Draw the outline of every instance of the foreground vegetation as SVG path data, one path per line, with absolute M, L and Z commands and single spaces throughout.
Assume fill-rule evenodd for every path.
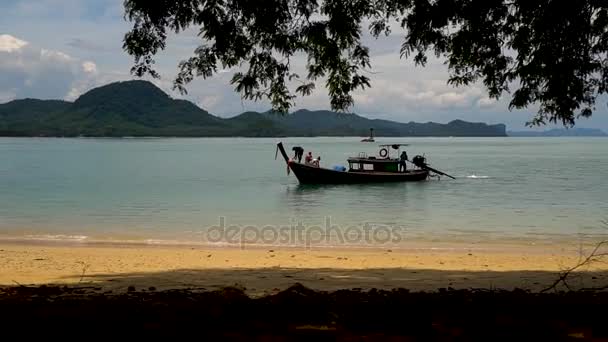
M 304 340 L 315 338 L 349 340 L 362 338 L 366 340 L 388 339 L 414 341 L 424 340 L 495 341 L 533 340 L 544 341 L 581 340 L 598 340 L 608 338 L 608 327 L 605 323 L 605 315 L 600 314 L 608 304 L 608 292 L 555 292 L 540 294 L 523 291 L 459 290 L 444 289 L 431 293 L 412 293 L 403 289 L 388 291 L 373 290 L 369 291 L 347 290 L 332 292 L 314 291 L 297 284 L 287 290 L 259 298 L 249 298 L 242 289 L 228 288 L 220 291 L 206 292 L 200 289 L 167 291 L 157 292 L 154 288 L 144 289 L 129 288 L 129 292 L 119 294 L 101 293 L 94 288 L 42 287 L 16 287 L 0 289 L 0 318 L 6 333 L 18 332 L 20 337 L 42 334 L 46 336 L 88 336 L 105 337 L 137 334 L 140 338 L 190 336 L 197 338 L 243 340 L 283 340 L 297 338 Z

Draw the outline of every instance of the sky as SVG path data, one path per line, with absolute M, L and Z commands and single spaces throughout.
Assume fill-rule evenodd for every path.
M 123 0 L 0 0 L 0 104 L 19 98 L 59 99 L 74 100 L 89 89 L 112 82 L 133 79 L 129 72 L 134 60 L 122 50 L 123 36 L 132 27 L 123 17 Z M 354 94 L 355 104 L 351 111 L 369 118 L 378 118 L 406 122 L 437 122 L 444 123 L 457 119 L 469 121 L 506 124 L 509 130 L 525 129 L 525 124 L 536 113 L 536 107 L 515 111 L 508 111 L 508 95 L 497 101 L 488 98 L 482 85 L 454 87 L 447 84 L 448 70 L 441 59 L 430 59 L 426 67 L 416 67 L 411 60 L 400 59 L 399 53 L 403 32 L 394 29 L 390 36 L 375 39 L 366 34 L 363 41 L 371 49 L 372 69 L 369 75 L 372 87 Z M 187 87 L 189 92 L 185 97 L 171 90 L 172 81 L 177 73 L 177 64 L 190 56 L 201 40 L 197 37 L 195 28 L 169 37 L 167 49 L 158 55 L 157 69 L 162 79 L 151 81 L 175 98 L 186 98 L 212 114 L 224 117 L 230 117 L 249 110 L 264 111 L 270 108 L 268 102 L 244 101 L 229 83 L 234 70 L 225 70 L 210 79 L 197 79 Z M 294 109 L 330 109 L 329 101 L 324 86 L 320 83 L 312 96 L 297 99 Z M 604 98 L 599 100 L 592 119 L 579 119 L 577 127 L 599 128 L 608 131 L 608 107 Z M 295 72 L 304 70 L 305 59 L 295 59 Z

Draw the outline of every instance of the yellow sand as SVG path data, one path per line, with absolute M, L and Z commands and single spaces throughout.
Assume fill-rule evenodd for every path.
M 580 257 L 575 248 L 512 248 L 485 250 L 450 249 L 442 250 L 417 249 L 397 250 L 315 249 L 238 248 L 166 247 L 139 245 L 58 245 L 48 244 L 2 243 L 0 247 L 0 285 L 33 284 L 75 284 L 100 287 L 104 290 L 124 291 L 131 285 L 138 290 L 149 289 L 195 288 L 214 289 L 234 285 L 244 287 L 249 294 L 258 295 L 283 289 L 297 282 L 316 289 L 331 290 L 346 288 L 378 288 L 387 289 L 401 287 L 413 290 L 435 290 L 442 287 L 465 288 L 524 288 L 538 291 L 553 281 L 559 271 L 578 262 Z M 580 277 L 574 277 L 570 284 L 575 287 L 587 287 L 608 284 L 608 264 L 596 264 Z

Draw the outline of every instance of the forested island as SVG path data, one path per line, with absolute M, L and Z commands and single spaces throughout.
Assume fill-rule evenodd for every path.
M 255 137 L 302 136 L 367 136 L 371 127 L 377 136 L 506 136 L 506 127 L 502 124 L 490 125 L 483 123 L 473 123 L 457 120 L 444 124 L 430 122 L 426 123 L 403 123 L 386 120 L 370 119 L 352 113 L 300 110 L 285 115 L 272 112 L 246 112 L 231 118 L 223 118 L 213 115 L 188 101 L 172 98 L 150 82 L 137 80 L 109 84 L 92 90 L 79 97 L 75 102 L 29 99 L 16 100 L 0 105 L 0 136 L 100 137 L 149 136 L 201 137 L 227 137 L 232 136 Z

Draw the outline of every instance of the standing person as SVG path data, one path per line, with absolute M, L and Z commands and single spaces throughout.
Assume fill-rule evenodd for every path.
M 406 172 L 407 166 L 406 161 L 408 160 L 408 156 L 406 151 L 403 151 L 400 156 L 399 169 L 400 172 Z
M 312 153 L 313 152 L 308 152 L 308 153 L 305 158 L 305 164 L 308 164 L 312 163 L 313 158 Z
M 300 164 L 304 153 L 304 149 L 303 148 L 299 146 L 295 146 L 292 150 L 294 151 L 294 160 L 297 160 L 299 164 Z

